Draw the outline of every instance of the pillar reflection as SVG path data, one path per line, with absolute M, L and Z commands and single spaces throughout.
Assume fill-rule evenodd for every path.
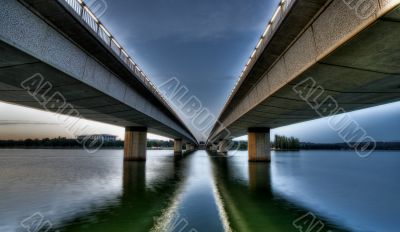
M 118 198 L 113 200 L 114 204 L 108 207 L 98 208 L 86 214 L 70 220 L 63 227 L 63 231 L 128 231 L 151 231 L 155 225 L 157 218 L 161 217 L 163 212 L 170 208 L 176 198 L 177 191 L 185 181 L 186 171 L 185 159 L 177 159 L 173 157 L 156 157 L 149 156 L 147 162 L 123 162 L 122 169 L 123 167 L 122 180 L 122 195 Z M 97 220 L 90 220 L 95 217 Z
M 271 195 L 271 180 L 270 169 L 270 165 L 266 165 L 265 163 L 255 163 L 253 162 L 248 164 L 248 185 L 250 190 L 253 191 L 261 191 L 266 193 L 267 194 Z
M 130 195 L 133 193 L 144 192 L 146 187 L 146 163 L 144 162 L 124 162 L 123 167 L 123 179 L 122 177 L 123 183 L 123 195 Z

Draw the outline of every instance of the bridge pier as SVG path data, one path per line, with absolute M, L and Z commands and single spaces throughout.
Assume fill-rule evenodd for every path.
M 249 161 L 252 162 L 270 162 L 271 160 L 271 153 L 270 132 L 270 128 L 249 128 L 248 131 L 248 151 Z
M 210 148 L 211 151 L 213 152 L 217 152 L 218 148 L 218 146 L 213 143 L 212 144 Z
M 214 151 L 213 147 L 215 147 L 211 144 L 212 145 L 208 144 L 206 148 L 207 151 Z
M 195 150 L 195 146 L 193 144 L 189 143 L 187 143 L 186 146 L 186 151 L 189 151 L 190 152 Z
M 174 142 L 174 155 L 177 156 L 181 156 L 182 154 L 182 139 L 175 139 Z
M 226 140 L 221 140 L 218 145 L 218 151 L 216 152 L 224 154 L 228 153 L 227 147 L 228 145 L 228 141 Z
M 127 161 L 145 161 L 146 159 L 147 141 L 147 128 L 145 127 L 126 127 L 125 130 L 124 154 L 124 160 Z

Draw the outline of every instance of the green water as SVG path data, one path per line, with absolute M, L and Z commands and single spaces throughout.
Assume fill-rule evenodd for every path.
M 246 151 L 224 156 L 198 151 L 179 159 L 173 157 L 171 151 L 148 151 L 148 161 L 123 163 L 122 150 L 103 150 L 94 155 L 90 155 L 80 150 L 0 150 L 0 231 L 28 231 L 27 226 L 31 226 L 31 231 L 72 231 L 268 231 L 397 231 L 397 218 L 400 213 L 400 187 L 399 180 L 400 152 L 376 152 L 367 159 L 362 159 L 352 152 L 332 151 L 273 152 L 273 163 L 248 163 Z

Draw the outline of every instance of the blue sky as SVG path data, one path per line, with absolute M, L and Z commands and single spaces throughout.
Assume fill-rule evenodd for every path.
M 223 104 L 232 88 L 272 14 L 278 4 L 277 0 L 248 1 L 238 0 L 223 0 L 213 1 L 209 0 L 195 1 L 177 0 L 155 1 L 136 1 L 114 0 L 108 4 L 108 9 L 101 19 L 121 42 L 135 60 L 145 71 L 158 86 L 174 76 L 190 89 L 191 94 L 196 96 L 213 112 L 219 113 Z
M 107 0 L 108 7 L 100 19 L 158 87 L 174 76 L 189 89 L 191 95 L 198 97 L 204 106 L 217 117 L 232 88 L 272 14 L 278 4 L 278 0 L 223 0 L 213 1 L 209 0 L 195 1 L 180 0 L 146 1 Z M 43 137 L 66 136 L 65 131 L 54 121 L 48 124 L 41 124 L 50 119 L 52 115 L 34 110 L 0 103 L 0 138 L 37 137 Z M 378 140 L 400 140 L 400 136 L 396 133 L 400 128 L 400 103 L 394 103 L 376 108 L 357 112 L 352 114 L 355 120 L 371 135 Z M 321 142 L 341 142 L 339 137 L 333 131 L 328 128 L 326 120 L 322 119 L 277 129 L 272 132 L 299 137 L 302 141 Z M 112 133 L 123 137 L 123 128 L 93 122 L 85 121 L 103 133 Z M 29 133 L 24 132 L 28 128 Z

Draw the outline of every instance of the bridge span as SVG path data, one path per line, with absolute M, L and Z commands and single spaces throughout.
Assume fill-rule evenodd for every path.
M 125 160 L 146 160 L 146 133 L 150 132 L 175 139 L 176 154 L 182 154 L 182 143 L 189 143 L 189 149 L 193 149 L 197 142 L 194 136 L 179 118 L 143 72 L 113 36 L 81 0 L 0 0 L 2 8 L 0 15 L 0 100 L 10 103 L 75 116 L 79 116 L 92 120 L 125 127 Z M 37 86 L 44 84 L 32 91 L 33 86 Z
M 211 132 L 208 142 L 209 146 L 218 144 L 219 152 L 226 152 L 227 142 L 232 138 L 248 134 L 249 138 L 249 161 L 270 161 L 270 129 L 318 118 L 392 102 L 400 100 L 400 0 L 320 0 L 316 1 L 306 0 L 285 0 L 280 3 L 259 42 L 251 55 L 218 120 Z

